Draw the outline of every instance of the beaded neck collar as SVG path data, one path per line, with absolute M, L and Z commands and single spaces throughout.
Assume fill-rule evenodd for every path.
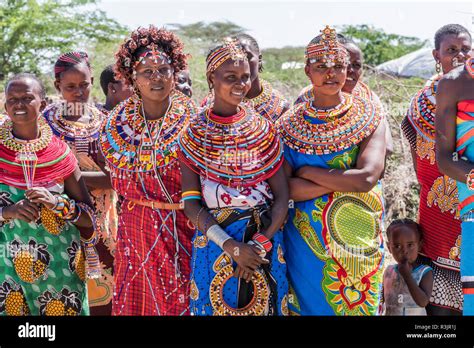
M 435 138 L 435 123 L 436 97 L 437 87 L 442 75 L 436 75 L 429 79 L 423 88 L 413 97 L 407 115 L 408 119 L 418 134 L 428 141 L 432 142 Z
M 360 143 L 376 129 L 380 122 L 382 117 L 380 108 L 375 104 L 368 100 L 358 97 L 345 94 L 345 98 L 352 101 L 349 109 L 338 117 L 334 117 L 328 118 L 326 113 L 326 119 L 319 118 L 323 122 L 313 123 L 307 119 L 310 101 L 294 105 L 277 123 L 277 127 L 279 131 L 284 143 L 292 149 L 298 152 L 311 155 L 321 155 L 332 154 L 349 148 Z
M 152 121 L 146 121 L 139 111 L 142 101 L 135 97 L 131 97 L 113 109 L 105 122 L 103 131 L 100 136 L 100 148 L 107 162 L 112 169 L 134 172 L 151 172 L 157 167 L 165 166 L 177 159 L 177 141 L 179 133 L 189 122 L 192 116 L 196 111 L 193 102 L 181 93 L 177 92 L 171 96 L 169 111 L 160 119 Z
M 182 133 L 179 139 L 180 150 L 179 155 L 181 160 L 192 170 L 204 178 L 232 187 L 246 187 L 254 185 L 266 179 L 275 173 L 282 164 L 283 158 L 282 147 L 275 130 L 269 120 L 259 116 L 251 106 L 242 104 L 242 110 L 237 114 L 238 120 L 232 123 L 217 122 L 208 115 L 209 109 L 204 109 Z

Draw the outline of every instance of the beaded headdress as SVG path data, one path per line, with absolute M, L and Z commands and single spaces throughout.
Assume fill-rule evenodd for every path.
M 306 47 L 305 54 L 305 59 L 312 63 L 319 61 L 326 63 L 328 67 L 334 66 L 337 62 L 338 63 L 346 65 L 349 63 L 349 56 L 348 52 L 344 46 L 337 40 L 336 30 L 332 28 L 327 25 L 321 32 L 322 33 L 320 41 L 318 43 L 310 44 Z
M 247 56 L 242 47 L 239 41 L 235 39 L 227 37 L 224 41 L 223 45 L 218 48 L 208 56 L 206 64 L 207 66 L 207 72 L 212 72 L 216 70 L 222 64 L 229 59 L 233 59 L 235 67 L 239 65 L 240 61 L 247 61 Z
M 145 47 L 148 49 L 146 50 L 140 55 L 138 57 L 136 61 L 134 66 L 135 68 L 141 63 L 145 64 L 145 58 L 151 56 L 151 57 L 155 64 L 158 64 L 159 59 L 160 60 L 164 60 L 166 63 L 171 64 L 172 60 L 171 59 L 164 51 L 160 50 L 156 44 L 151 44 Z

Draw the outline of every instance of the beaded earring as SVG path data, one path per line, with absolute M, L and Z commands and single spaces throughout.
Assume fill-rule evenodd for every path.
M 440 61 L 436 61 L 435 69 L 438 74 L 442 73 L 441 72 L 441 66 Z

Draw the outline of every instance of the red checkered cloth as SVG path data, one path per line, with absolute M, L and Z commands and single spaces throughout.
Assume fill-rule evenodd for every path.
M 113 176 L 113 184 L 118 194 L 124 197 L 120 214 L 114 267 L 115 271 L 115 285 L 112 309 L 112 315 L 189 315 L 189 288 L 191 249 L 191 239 L 194 233 L 194 229 L 182 210 L 154 210 L 148 207 L 134 204 L 131 200 L 149 200 L 167 202 L 158 182 L 153 173 L 139 174 L 127 174 L 115 172 Z M 159 171 L 166 188 L 175 203 L 179 202 L 181 195 L 181 175 L 178 162 L 174 161 Z

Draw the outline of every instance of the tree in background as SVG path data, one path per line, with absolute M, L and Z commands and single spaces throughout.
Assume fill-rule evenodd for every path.
M 427 41 L 423 41 L 418 38 L 385 33 L 382 29 L 377 29 L 372 26 L 366 25 L 348 25 L 342 27 L 341 34 L 342 34 L 353 39 L 362 50 L 364 55 L 365 64 L 375 66 L 385 62 L 402 56 L 419 49 L 426 45 Z
M 246 31 L 246 29 L 236 24 L 229 21 L 221 22 L 216 22 L 206 23 L 201 21 L 194 23 L 185 25 L 175 23 L 169 24 L 174 32 L 181 36 L 185 36 L 189 38 L 197 39 L 199 41 L 217 42 L 222 38 L 228 36 L 233 36 Z
M 97 0 L 6 0 L 0 2 L 0 31 L 2 35 L 0 47 L 0 80 L 5 78 L 10 73 L 27 72 L 38 73 L 53 64 L 56 57 L 62 52 L 94 46 L 104 43 L 116 41 L 126 33 L 126 28 L 114 20 L 107 17 L 103 11 L 90 7 L 96 4 Z

